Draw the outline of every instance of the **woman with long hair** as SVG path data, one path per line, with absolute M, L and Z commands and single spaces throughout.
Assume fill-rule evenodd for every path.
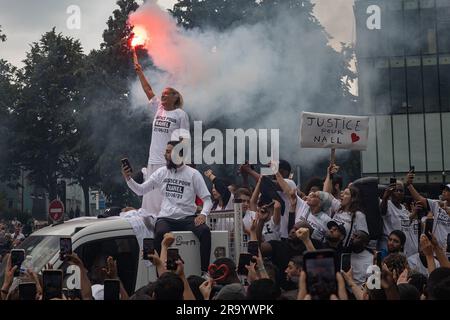
M 135 69 L 141 83 L 142 87 L 150 102 L 150 106 L 154 114 L 151 143 L 149 153 L 148 165 L 144 178 L 147 179 L 154 172 L 167 164 L 164 156 L 166 147 L 169 141 L 178 140 L 189 137 L 189 132 L 190 128 L 188 115 L 182 108 L 184 103 L 182 95 L 175 88 L 168 87 L 164 89 L 160 99 L 157 98 L 140 65 L 138 59 L 136 52 L 134 50 L 134 59 Z M 161 206 L 162 198 L 161 191 L 156 189 L 146 194 L 143 198 L 142 207 L 150 214 L 158 215 Z

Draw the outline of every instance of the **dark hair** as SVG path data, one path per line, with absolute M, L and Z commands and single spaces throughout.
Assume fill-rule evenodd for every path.
M 283 178 L 288 178 L 291 172 L 291 166 L 289 162 L 285 160 L 280 159 L 279 162 L 279 171 Z
M 350 190 L 351 198 L 351 200 L 348 211 L 353 215 L 355 215 L 357 211 L 360 211 L 360 200 L 361 202 L 360 196 L 360 192 L 358 188 L 352 185 L 347 188 Z M 343 211 L 344 209 L 342 205 L 341 204 L 341 209 L 340 207 L 339 211 Z
M 276 284 L 280 283 L 281 280 L 279 276 L 280 274 L 278 267 L 272 262 L 267 260 L 268 261 L 264 261 L 264 267 L 270 279 L 276 283 Z
M 228 258 L 218 258 L 220 259 L 215 260 L 214 264 L 217 266 L 221 266 L 223 264 L 227 266 L 229 270 L 229 274 L 227 278 L 218 282 L 218 284 L 223 285 L 229 284 L 233 283 L 233 280 L 237 278 L 236 265 L 235 263 L 232 259 Z
M 240 198 L 241 195 L 244 195 L 250 197 L 252 196 L 249 190 L 250 189 L 244 188 L 240 188 L 236 190 L 235 194 L 235 198 Z
M 303 267 L 303 256 L 294 256 L 292 257 L 291 257 L 289 261 L 292 261 L 295 267 L 299 269 L 302 269 Z
M 430 275 L 428 279 L 427 290 L 427 295 L 429 300 L 450 300 L 450 268 L 441 267 L 434 270 Z
M 409 284 L 414 285 L 421 294 L 426 294 L 425 289 L 427 285 L 427 277 L 421 273 L 417 272 L 416 273 L 412 273 L 409 277 L 408 282 Z
M 160 276 L 160 278 L 156 282 L 154 293 L 155 300 L 183 300 L 184 285 L 182 281 L 179 276 L 171 272 L 167 272 Z
M 170 145 L 174 147 L 181 143 L 181 141 L 170 141 L 166 144 L 169 145 Z
M 247 290 L 247 300 L 276 300 L 280 297 L 281 293 L 281 289 L 270 279 L 259 279 L 252 282 Z
M 305 189 L 305 194 L 308 195 L 309 195 L 311 188 L 315 186 L 322 190 L 323 188 L 324 183 L 322 178 L 318 177 L 312 177 L 306 182 Z
M 333 187 L 333 191 L 334 189 L 334 187 L 337 183 L 338 184 L 340 189 L 342 189 L 343 185 L 343 177 L 338 175 L 333 175 L 332 181 Z
M 204 300 L 204 298 L 201 292 L 199 287 L 205 282 L 205 279 L 199 276 L 193 275 L 192 275 L 188 277 L 187 280 L 192 291 L 197 301 L 198 300 Z
M 395 230 L 391 232 L 389 236 L 393 235 L 397 236 L 400 240 L 401 246 L 403 252 L 404 245 L 406 241 L 406 237 L 405 233 L 400 230 Z
M 149 283 L 149 284 L 137 290 L 129 299 L 130 300 L 153 300 L 152 296 L 155 288 L 156 283 Z
M 383 263 L 385 263 L 390 271 L 396 270 L 398 275 L 400 275 L 408 265 L 408 262 L 406 256 L 400 253 L 391 253 L 386 257 L 384 258 Z
M 420 300 L 420 293 L 415 286 L 412 285 L 407 283 L 402 283 L 397 286 L 398 288 L 399 293 L 400 297 L 400 300 Z

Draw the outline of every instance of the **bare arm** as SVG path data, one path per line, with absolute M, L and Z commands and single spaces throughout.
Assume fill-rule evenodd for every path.
M 291 193 L 291 189 L 288 184 L 284 179 L 278 171 L 276 174 L 276 179 L 282 190 L 284 192 L 286 196 L 289 196 Z
M 254 190 L 252 194 L 252 196 L 250 200 L 250 210 L 255 211 L 256 213 L 257 209 L 257 202 L 260 192 L 261 179 L 259 179 Z
M 395 186 L 393 185 L 389 185 L 389 186 L 385 191 L 383 196 L 382 201 L 380 205 L 380 212 L 382 216 L 385 216 L 387 213 L 388 201 L 391 195 L 394 190 Z
M 274 200 L 275 204 L 274 206 L 273 221 L 275 225 L 280 225 L 281 219 L 281 205 L 278 201 Z
M 152 100 L 155 95 L 151 86 L 144 74 L 141 66 L 138 61 L 138 57 L 137 56 L 136 51 L 134 51 L 133 54 L 135 69 L 141 83 L 141 85 L 143 89 L 149 100 Z
M 421 196 L 414 187 L 412 183 L 413 183 L 414 177 L 414 173 L 410 172 L 409 172 L 406 179 L 406 185 L 411 194 L 411 195 L 414 199 L 416 201 L 420 202 L 423 206 L 424 208 L 428 208 L 427 203 L 427 199 Z
M 333 188 L 331 175 L 336 173 L 338 171 L 338 167 L 336 165 L 332 164 L 331 163 L 327 170 L 327 173 L 326 178 L 324 182 L 323 191 L 332 194 L 333 192 Z

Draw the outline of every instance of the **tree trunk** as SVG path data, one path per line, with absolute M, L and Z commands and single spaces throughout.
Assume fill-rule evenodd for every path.
M 90 201 L 89 186 L 83 185 L 82 186 L 83 191 L 85 206 L 85 216 L 90 216 Z

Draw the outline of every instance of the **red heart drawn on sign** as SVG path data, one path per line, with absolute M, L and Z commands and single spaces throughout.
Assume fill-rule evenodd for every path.
M 359 137 L 356 133 L 352 133 L 351 135 L 352 143 L 358 142 L 360 139 L 360 135 Z
M 216 281 L 218 281 L 223 280 L 227 278 L 229 274 L 229 269 L 227 265 L 223 264 L 218 267 L 217 265 L 213 264 L 211 264 L 208 269 L 208 272 L 212 279 Z

